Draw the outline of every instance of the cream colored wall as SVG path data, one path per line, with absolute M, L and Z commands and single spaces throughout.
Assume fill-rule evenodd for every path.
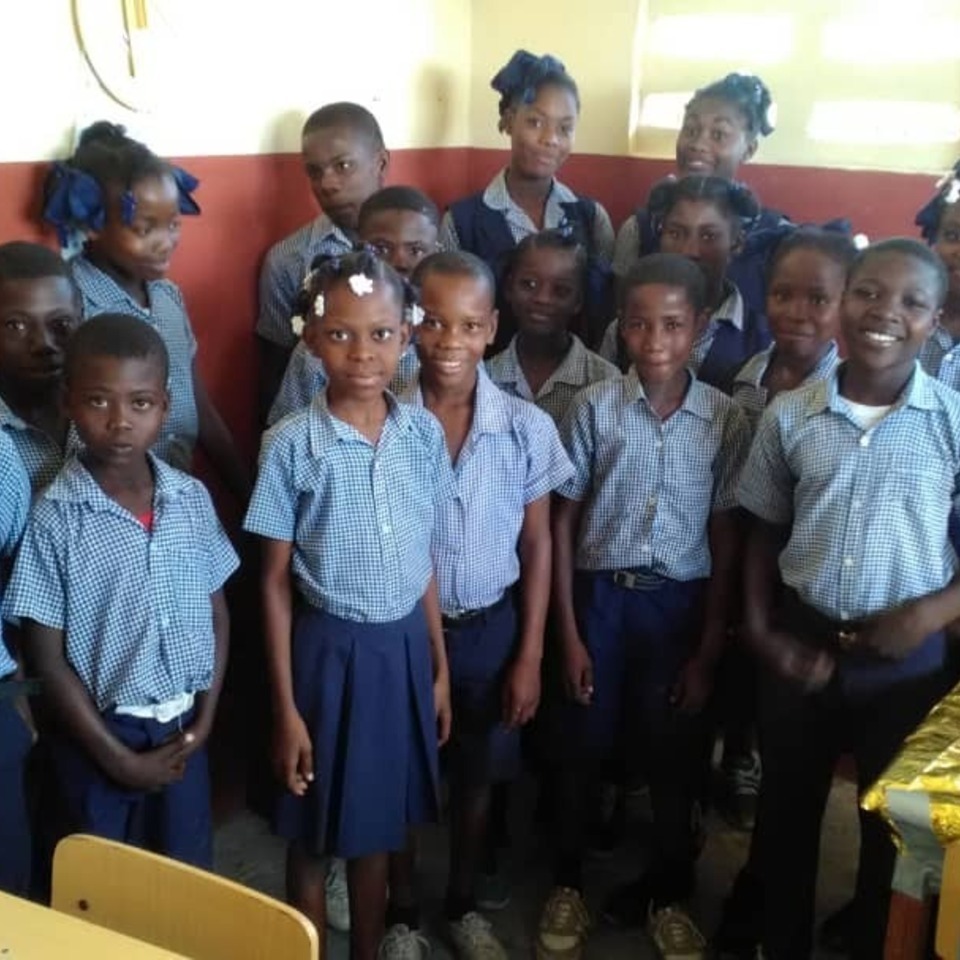
M 148 30 L 135 33 L 135 81 L 130 80 L 123 38 L 122 0 L 8 0 L 0 5 L 0 91 L 0 162 L 47 159 L 69 151 L 76 128 L 101 117 L 124 123 L 160 153 L 183 156 L 297 151 L 301 122 L 312 109 L 334 99 L 351 99 L 369 106 L 381 120 L 388 143 L 394 148 L 466 145 L 469 141 L 471 0 L 356 0 L 347 4 L 324 0 L 272 0 L 239 4 L 230 0 L 146 0 Z M 93 63 L 121 98 L 135 100 L 138 111 L 127 110 L 102 92 L 82 56 L 71 17 L 75 8 Z

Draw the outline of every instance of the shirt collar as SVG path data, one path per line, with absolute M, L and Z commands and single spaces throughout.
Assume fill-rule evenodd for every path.
M 483 194 L 483 202 L 489 208 L 502 211 L 517 209 L 517 205 L 509 195 L 505 178 L 506 168 L 500 170 L 487 187 Z M 551 187 L 547 197 L 547 202 L 568 203 L 577 201 L 577 197 L 574 192 L 554 178 L 551 183 Z
M 124 509 L 105 493 L 78 457 L 73 457 L 66 462 L 57 477 L 44 493 L 45 497 L 55 501 L 73 503 L 85 503 L 101 511 L 115 511 Z M 192 485 L 194 481 L 190 476 L 170 466 L 150 452 L 148 452 L 154 475 L 155 490 L 154 503 L 159 504 L 170 500 Z
M 505 433 L 511 431 L 511 421 L 508 396 L 491 381 L 481 362 L 477 367 L 477 379 L 476 392 L 470 432 L 478 434 L 490 434 Z M 423 396 L 420 386 L 420 373 L 400 398 L 417 406 L 424 407 Z
M 73 273 L 78 285 L 85 292 L 98 304 L 99 312 L 110 312 L 109 308 L 124 308 L 119 312 L 128 312 L 127 308 L 132 308 L 139 315 L 149 315 L 155 300 L 154 291 L 169 282 L 165 280 L 145 280 L 147 292 L 148 306 L 144 307 L 119 285 L 113 277 L 93 264 L 81 254 L 71 261 Z
M 325 387 L 316 395 L 307 409 L 310 453 L 315 458 L 319 458 L 331 446 L 339 442 L 360 442 L 369 443 L 356 429 L 333 415 L 329 410 L 327 399 L 327 388 Z M 388 391 L 386 391 L 388 410 L 383 432 L 384 438 L 391 425 L 397 429 L 407 431 L 413 429 L 413 423 L 408 410 Z
M 0 427 L 9 427 L 19 430 L 28 430 L 32 427 L 14 412 L 4 400 L 0 396 Z
M 734 383 L 745 384 L 758 389 L 762 386 L 762 380 L 772 360 L 776 347 L 775 342 L 757 354 L 742 367 L 735 377 Z M 816 380 L 823 379 L 833 368 L 836 364 L 838 359 L 838 349 L 836 341 L 831 341 L 826 351 L 804 380 L 803 384 Z
M 711 315 L 708 328 L 717 322 L 723 322 L 729 324 L 742 331 L 744 323 L 744 300 L 737 286 L 727 281 L 724 287 L 726 296 L 719 306 Z
M 581 340 L 575 335 L 571 335 L 571 344 L 557 369 L 553 372 L 541 389 L 540 393 L 558 383 L 564 383 L 575 386 L 587 384 L 589 373 L 589 352 Z M 517 337 L 513 336 L 505 352 L 504 375 L 501 379 L 505 382 L 518 383 L 523 376 L 517 352 Z
M 682 403 L 678 409 L 684 411 L 709 422 L 714 419 L 715 411 L 715 404 L 711 401 L 710 388 L 697 379 L 692 372 L 688 371 L 689 375 L 688 387 Z M 631 367 L 623 377 L 624 387 L 629 402 L 639 401 L 645 405 L 649 406 L 643 386 L 635 367 Z
M 945 354 L 951 351 L 957 345 L 952 336 L 943 326 L 938 324 L 932 333 L 930 338 Z
M 310 248 L 333 242 L 343 246 L 346 251 L 353 248 L 353 242 L 340 227 L 336 225 L 326 213 L 321 213 L 312 223 L 311 227 Z
M 940 408 L 940 403 L 933 385 L 934 380 L 925 373 L 920 365 L 919 361 L 914 361 L 914 370 L 906 386 L 894 406 L 910 406 L 918 409 L 935 410 Z M 842 363 L 836 367 L 830 377 L 817 382 L 812 394 L 808 418 L 827 409 L 846 416 L 847 410 L 844 399 L 839 392 L 839 375 L 846 364 Z

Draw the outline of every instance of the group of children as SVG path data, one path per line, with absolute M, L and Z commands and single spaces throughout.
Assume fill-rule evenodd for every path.
M 853 752 L 860 786 L 869 784 L 953 679 L 946 630 L 960 615 L 959 562 L 949 534 L 960 481 L 960 409 L 954 352 L 960 328 L 960 181 L 955 170 L 918 217 L 925 241 L 885 240 L 859 253 L 843 230 L 792 226 L 733 179 L 770 129 L 770 95 L 758 78 L 732 74 L 693 95 L 677 143 L 677 176 L 658 185 L 616 238 L 605 210 L 555 179 L 571 148 L 580 108 L 576 85 L 557 59 L 519 51 L 493 80 L 511 159 L 485 190 L 440 212 L 419 190 L 382 186 L 389 159 L 376 119 L 358 104 L 332 103 L 310 116 L 303 130 L 304 166 L 323 214 L 267 252 L 260 284 L 261 408 L 266 429 L 254 484 L 195 371 L 196 345 L 180 292 L 165 276 L 197 182 L 109 124 L 94 124 L 46 182 L 44 213 L 76 255 L 69 262 L 33 243 L 0 245 L 0 552 L 11 561 L 4 581 L 0 684 L 0 887 L 25 891 L 32 856 L 23 770 L 37 731 L 64 830 L 88 830 L 211 867 L 211 823 L 206 751 L 230 644 L 224 585 L 239 563 L 203 486 L 188 474 L 197 444 L 248 508 L 243 528 L 257 537 L 278 797 L 274 828 L 288 841 L 288 897 L 322 926 L 330 880 L 346 862 L 351 958 L 399 960 L 427 956 L 415 887 L 415 825 L 439 818 L 440 760 L 449 785 L 450 863 L 444 912 L 446 936 L 465 960 L 507 957 L 476 895 L 494 806 L 522 769 L 521 729 L 540 714 L 534 766 L 550 796 L 553 882 L 535 936 L 537 957 L 578 960 L 590 928 L 582 867 L 598 789 L 629 766 L 649 783 L 654 830 L 645 870 L 612 896 L 604 913 L 623 923 L 645 923 L 665 960 L 703 957 L 707 943 L 686 911 L 702 841 L 699 820 L 718 700 L 754 704 L 728 738 L 725 765 L 757 807 L 750 855 L 729 903 L 718 947 L 778 959 L 810 956 L 819 825 L 838 753 Z M 858 878 L 845 945 L 854 956 L 880 957 L 894 849 L 879 820 L 864 815 Z M 757 725 L 762 782 L 752 745 Z

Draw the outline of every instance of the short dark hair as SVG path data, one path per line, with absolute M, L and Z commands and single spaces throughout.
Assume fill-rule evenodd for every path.
M 619 281 L 617 295 L 618 311 L 622 314 L 631 291 L 639 287 L 656 284 L 682 289 L 695 313 L 700 314 L 707 306 L 707 285 L 705 276 L 701 268 L 693 261 L 679 254 L 663 253 L 653 253 L 645 256 L 635 263 Z
M 813 250 L 834 261 L 848 275 L 857 255 L 857 249 L 851 237 L 845 233 L 838 230 L 830 230 L 812 226 L 804 226 L 789 232 L 777 243 L 770 258 L 767 268 L 766 278 L 769 283 L 778 265 L 785 257 L 797 250 Z
M 413 288 L 397 272 L 370 247 L 362 247 L 341 256 L 320 255 L 314 259 L 295 302 L 294 312 L 306 320 L 313 310 L 317 295 L 326 293 L 335 286 L 358 274 L 365 276 L 374 282 L 387 285 L 396 299 L 406 319 L 408 308 L 417 302 Z
M 542 88 L 548 86 L 558 86 L 570 92 L 574 99 L 578 112 L 580 108 L 579 90 L 576 83 L 560 60 L 549 54 L 538 56 L 519 48 L 491 80 L 490 85 L 501 96 L 498 108 L 501 121 L 507 111 L 522 103 L 528 104 L 533 102 Z
M 356 103 L 344 101 L 340 101 L 324 105 L 312 113 L 305 122 L 301 134 L 304 137 L 321 129 L 327 129 L 335 127 L 345 127 L 369 139 L 375 150 L 382 150 L 385 146 L 380 126 L 374 115 L 366 108 Z
M 687 105 L 687 109 L 696 102 L 705 99 L 719 99 L 731 104 L 743 115 L 750 137 L 766 136 L 774 131 L 769 112 L 773 102 L 769 89 L 761 78 L 755 75 L 734 72 L 697 90 Z
M 65 279 L 70 285 L 79 316 L 81 308 L 81 296 L 69 264 L 60 255 L 43 245 L 24 241 L 13 241 L 0 245 L 0 282 L 11 281 L 43 279 L 57 277 Z
M 144 144 L 128 136 L 123 126 L 105 121 L 98 121 L 86 128 L 80 135 L 78 145 L 72 157 L 67 161 L 67 165 L 89 174 L 104 188 L 111 187 L 130 188 L 146 178 L 173 175 L 173 169 L 169 163 L 155 154 Z
M 421 288 L 427 278 L 433 275 L 471 278 L 484 285 L 489 294 L 492 307 L 496 297 L 496 283 L 494 275 L 488 264 L 474 254 L 461 250 L 437 252 L 426 257 L 415 268 L 411 281 L 417 289 Z
M 938 307 L 942 306 L 949 288 L 949 276 L 945 266 L 939 256 L 927 245 L 913 238 L 895 237 L 879 241 L 860 251 L 853 263 L 848 276 L 848 282 L 852 280 L 863 264 L 876 255 L 892 253 L 912 258 L 928 267 L 936 276 L 938 284 Z
M 165 386 L 169 372 L 169 355 L 164 341 L 151 325 L 138 318 L 123 313 L 104 313 L 96 316 L 82 324 L 72 336 L 67 345 L 64 377 L 68 383 L 85 362 L 94 357 L 107 357 L 119 359 L 141 359 L 154 363 Z
M 585 283 L 588 264 L 588 252 L 575 233 L 570 230 L 564 229 L 549 229 L 529 234 L 520 240 L 513 249 L 508 252 L 505 263 L 504 278 L 508 278 L 526 253 L 532 250 L 547 249 L 564 251 L 573 253 L 581 288 Z
M 361 229 L 367 218 L 376 213 L 387 210 L 403 210 L 421 214 L 429 220 L 435 227 L 439 227 L 440 215 L 436 204 L 425 194 L 414 187 L 397 185 L 384 188 L 371 195 L 361 206 L 358 216 L 358 225 Z
M 738 236 L 743 230 L 745 225 L 760 215 L 761 207 L 753 193 L 744 185 L 716 176 L 691 175 L 680 178 L 669 177 L 656 184 L 651 190 L 647 203 L 647 209 L 655 228 L 659 233 L 665 219 L 676 205 L 683 200 L 708 202 L 714 205 L 730 223 Z

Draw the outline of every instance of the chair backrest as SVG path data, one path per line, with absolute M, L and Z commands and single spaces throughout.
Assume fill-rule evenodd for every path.
M 319 937 L 313 924 L 299 912 L 285 904 L 229 880 L 138 848 L 78 833 L 59 842 L 54 857 L 52 908 L 198 960 L 319 960 Z
M 941 886 L 935 947 L 936 955 L 947 960 L 953 960 L 960 957 L 960 841 L 956 841 L 946 848 Z

